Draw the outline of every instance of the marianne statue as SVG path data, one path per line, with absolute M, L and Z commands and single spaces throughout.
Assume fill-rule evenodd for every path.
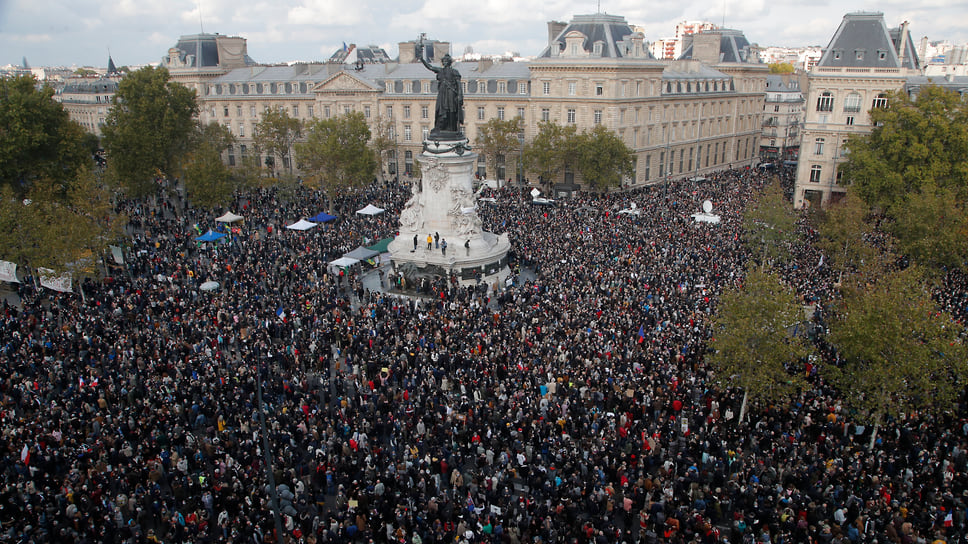
M 441 59 L 442 67 L 436 67 L 428 63 L 423 54 L 424 45 L 422 38 L 417 45 L 417 56 L 426 68 L 436 73 L 438 84 L 438 91 L 435 109 L 435 124 L 430 134 L 431 139 L 438 138 L 445 140 L 456 140 L 460 138 L 460 125 L 464 122 L 463 109 L 463 93 L 460 73 L 452 67 L 452 57 L 448 54 Z

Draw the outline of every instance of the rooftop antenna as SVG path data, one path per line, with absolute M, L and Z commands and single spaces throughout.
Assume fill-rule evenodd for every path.
M 723 8 L 722 23 L 722 27 L 720 28 L 727 28 L 725 27 L 726 7 L 726 0 L 723 0 Z
M 201 0 L 196 0 L 196 4 L 198 9 L 200 26 L 201 33 L 204 34 L 204 30 L 201 5 Z
M 598 0 L 597 5 L 597 13 L 600 14 L 602 13 L 601 8 L 601 0 Z

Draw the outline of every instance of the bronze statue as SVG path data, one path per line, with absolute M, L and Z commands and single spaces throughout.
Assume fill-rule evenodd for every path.
M 424 45 L 422 38 L 417 45 L 417 56 L 426 68 L 436 73 L 438 84 L 438 91 L 435 108 L 435 124 L 430 134 L 431 139 L 455 140 L 460 138 L 460 125 L 464 122 L 463 109 L 463 93 L 460 73 L 452 67 L 452 57 L 448 54 L 441 59 L 442 67 L 435 67 L 428 63 L 423 54 Z

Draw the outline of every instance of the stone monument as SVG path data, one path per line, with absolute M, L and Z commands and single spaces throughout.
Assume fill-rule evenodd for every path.
M 399 233 L 388 247 L 394 268 L 431 275 L 455 274 L 463 281 L 473 281 L 478 275 L 490 278 L 497 276 L 504 277 L 509 273 L 507 259 L 510 243 L 506 233 L 500 236 L 483 230 L 477 207 L 477 195 L 474 191 L 472 174 L 478 155 L 472 151 L 460 128 L 463 121 L 463 95 L 459 72 L 454 68 L 449 54 L 443 57 L 441 67 L 432 66 L 423 56 L 423 38 L 417 41 L 418 57 L 425 67 L 437 73 L 438 93 L 435 108 L 435 126 L 423 143 L 423 152 L 416 158 L 421 167 L 421 179 L 414 182 L 411 197 L 400 214 Z

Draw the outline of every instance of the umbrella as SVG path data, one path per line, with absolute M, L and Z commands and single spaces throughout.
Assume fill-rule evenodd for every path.
M 213 291 L 219 288 L 220 285 L 219 282 L 213 281 L 208 281 L 201 284 L 200 289 L 203 291 Z

